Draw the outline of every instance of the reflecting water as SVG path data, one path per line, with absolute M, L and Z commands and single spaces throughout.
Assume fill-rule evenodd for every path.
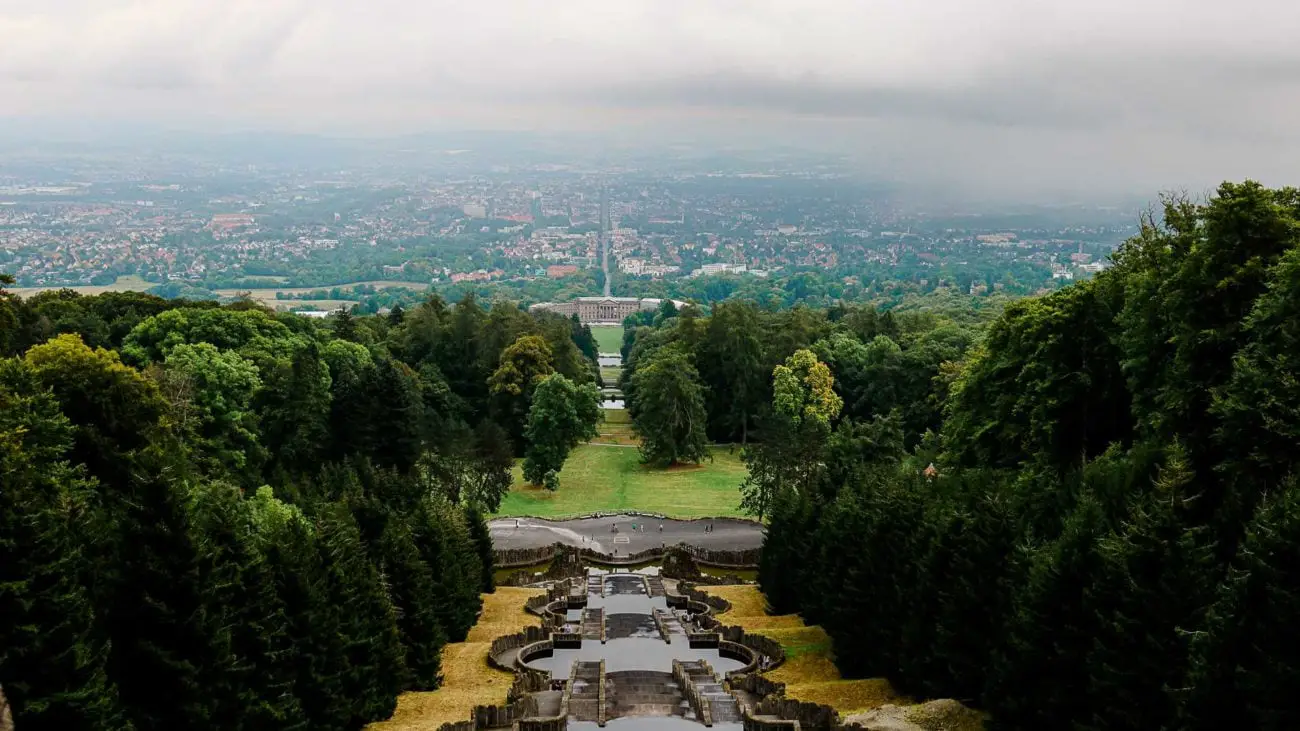
M 654 609 L 669 611 L 666 596 L 650 597 L 647 581 L 643 574 L 626 572 L 604 573 L 593 571 L 593 575 L 602 576 L 604 596 L 593 588 L 588 597 L 588 608 L 604 608 L 607 642 L 603 643 L 596 639 L 584 639 L 580 649 L 555 650 L 552 656 L 535 659 L 527 663 L 532 667 L 551 671 L 554 679 L 567 679 L 575 660 L 592 661 L 605 660 L 607 673 L 634 670 L 671 672 L 673 660 L 706 660 L 720 676 L 743 666 L 741 661 L 721 657 L 717 649 L 690 648 L 686 637 L 679 627 L 670 636 L 671 642 L 664 641 L 653 618 Z M 575 622 L 581 622 L 582 610 L 568 610 L 565 619 Z
M 623 365 L 621 356 L 603 356 L 603 355 L 597 358 L 599 366 L 604 367 L 620 367 Z
M 637 717 L 623 717 L 609 720 L 604 728 L 619 731 L 685 731 L 689 730 L 698 731 L 703 727 L 698 722 L 675 716 L 639 716 Z M 569 721 L 568 728 L 574 731 L 599 731 L 598 725 L 593 722 L 579 722 Z M 711 728 L 721 731 L 739 731 L 743 726 L 739 723 L 715 723 Z
M 706 660 L 719 675 L 741 668 L 744 664 L 739 661 L 721 657 L 717 649 L 693 649 L 689 647 L 685 636 L 674 636 L 671 644 L 664 642 L 657 634 L 651 637 L 633 637 L 621 639 L 612 639 L 603 644 L 598 640 L 584 640 L 581 649 L 571 650 L 555 650 L 551 657 L 538 658 L 529 662 L 528 666 L 551 671 L 554 679 L 567 679 L 575 660 L 593 661 L 606 660 L 606 673 L 633 670 L 648 670 L 664 672 L 672 672 L 672 660 Z

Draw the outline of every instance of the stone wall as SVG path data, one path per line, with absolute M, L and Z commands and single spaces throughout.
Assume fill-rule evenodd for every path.
M 583 636 L 579 633 L 568 633 L 556 632 L 551 634 L 551 644 L 553 649 L 581 649 Z
M 773 715 L 782 719 L 797 721 L 805 731 L 832 731 L 841 728 L 838 713 L 830 706 L 788 699 L 782 696 L 770 695 L 759 701 L 756 709 L 759 715 Z
M 477 729 L 492 729 L 508 727 L 512 726 L 515 722 L 527 717 L 536 717 L 538 710 L 536 699 L 530 695 L 523 695 L 520 699 L 504 706 L 477 706 L 473 709 L 471 718 Z
M 537 595 L 527 599 L 525 603 L 525 610 L 535 614 L 541 615 L 551 601 L 548 595 Z
M 493 551 L 494 569 L 504 569 L 538 565 L 551 560 L 555 556 L 557 543 L 553 545 L 536 548 L 504 549 Z
M 775 694 L 784 696 L 785 690 L 785 684 L 773 681 L 757 673 L 732 676 L 728 680 L 732 688 L 745 691 L 759 698 Z
M 721 613 L 731 609 L 731 604 L 726 599 L 708 594 L 697 589 L 689 583 L 678 583 L 678 590 L 679 594 L 697 602 L 700 602 L 709 606 L 713 613 Z
M 736 674 L 744 674 L 751 673 L 758 669 L 760 662 L 760 654 L 743 644 L 724 640 L 719 643 L 718 647 L 720 656 L 740 661 L 745 664 L 740 668 L 726 673 L 727 677 Z
M 755 673 L 729 676 L 728 683 L 732 689 L 744 691 L 760 698 L 753 712 L 761 716 L 775 716 L 783 721 L 785 725 L 771 725 L 774 721 L 754 718 L 745 713 L 745 731 L 791 731 L 791 723 L 794 730 L 805 729 L 809 731 L 840 731 L 844 729 L 861 729 L 855 725 L 843 725 L 835 709 L 827 705 L 792 700 L 785 697 L 786 686 Z
M 557 718 L 543 718 L 521 719 L 518 723 L 518 731 L 566 731 L 567 727 L 567 717 L 561 717 Z
M 766 662 L 761 667 L 762 671 L 771 670 L 785 661 L 785 651 L 779 642 L 760 634 L 748 633 L 742 628 L 731 626 L 719 628 L 719 632 L 724 641 L 740 644 L 754 651 L 762 658 L 766 658 Z
M 530 626 L 525 628 L 522 632 L 498 637 L 492 641 L 489 653 L 489 663 L 497 666 L 496 657 L 500 654 L 510 650 L 523 647 L 546 639 L 548 634 L 543 627 Z M 501 668 L 512 672 L 515 668 Z
M 651 548 L 631 554 L 613 555 L 599 552 L 591 548 L 570 546 L 566 544 L 556 543 L 549 546 L 534 548 L 494 550 L 494 566 L 499 569 L 519 568 L 539 565 L 550 561 L 554 563 L 543 578 L 551 579 L 577 575 L 578 557 L 590 563 L 614 566 L 624 566 L 663 559 L 672 551 L 680 551 L 690 556 L 693 561 L 699 564 L 721 568 L 752 569 L 758 566 L 761 549 L 752 549 L 737 551 L 702 549 L 682 544 L 666 547 Z M 520 581 L 531 584 L 537 579 L 529 572 L 521 572 L 509 578 L 506 583 Z M 694 578 L 689 575 L 681 578 Z
M 743 731 L 801 731 L 799 722 L 795 720 L 776 719 L 764 718 L 756 718 L 746 713 L 743 717 Z

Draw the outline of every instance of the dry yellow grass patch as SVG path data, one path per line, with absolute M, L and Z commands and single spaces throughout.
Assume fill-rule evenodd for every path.
M 764 675 L 774 681 L 786 683 L 786 697 L 832 706 L 843 716 L 876 708 L 887 703 L 906 703 L 885 679 L 845 680 L 834 663 L 831 639 L 820 626 L 807 626 L 798 615 L 775 616 L 766 614 L 766 600 L 756 585 L 738 585 L 737 586 L 701 587 L 704 591 L 728 600 L 732 608 L 718 617 L 726 623 L 739 626 L 750 632 L 768 637 L 780 643 L 786 652 L 786 662 Z
M 483 595 L 483 608 L 477 623 L 470 631 L 466 642 L 448 644 L 442 651 L 441 672 L 444 678 L 441 687 L 433 691 L 404 693 L 399 697 L 396 711 L 391 719 L 368 725 L 370 731 L 434 731 L 444 723 L 467 720 L 474 706 L 503 704 L 514 678 L 513 674 L 493 669 L 486 660 L 493 639 L 502 635 L 517 632 L 530 625 L 538 625 L 538 619 L 524 610 L 525 599 L 541 591 L 511 587 L 501 587 L 492 594 Z
M 728 586 L 707 586 L 702 589 L 708 594 L 722 598 L 730 602 L 731 608 L 721 616 L 730 619 L 734 619 L 738 625 L 745 626 L 741 620 L 746 618 L 767 617 L 766 606 L 766 599 L 756 585 L 730 585 Z
M 490 642 L 500 636 L 521 631 L 526 627 L 536 625 L 540 623 L 537 617 L 528 613 L 524 608 L 526 600 L 531 597 L 544 594 L 543 590 L 515 587 L 498 587 L 493 594 L 484 594 L 482 610 L 477 622 L 468 634 L 467 642 Z

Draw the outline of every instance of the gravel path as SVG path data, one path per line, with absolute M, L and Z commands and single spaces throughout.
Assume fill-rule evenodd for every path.
M 630 515 L 618 515 L 606 517 L 559 521 L 531 518 L 501 518 L 490 521 L 489 526 L 494 547 L 499 550 L 542 547 L 558 542 L 575 546 L 592 548 L 603 553 L 613 554 L 616 548 L 619 554 L 633 553 L 655 547 L 685 543 L 695 547 L 716 550 L 744 550 L 761 547 L 764 529 L 759 523 L 737 519 L 695 520 L 660 519 Z M 706 526 L 712 524 L 712 530 L 706 533 Z

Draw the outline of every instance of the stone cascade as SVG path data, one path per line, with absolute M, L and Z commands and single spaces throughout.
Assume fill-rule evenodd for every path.
M 696 661 L 674 661 L 674 676 L 685 689 L 685 696 L 696 710 L 697 717 L 708 727 L 716 723 L 736 723 L 742 721 L 742 714 L 735 697 L 723 687 L 712 668 L 705 660 Z
M 666 596 L 666 592 L 662 578 L 658 576 L 651 576 L 646 578 L 646 582 L 649 592 L 649 596 L 653 598 Z
M 587 574 L 587 587 L 586 591 L 588 595 L 604 596 L 604 584 L 603 575 L 591 573 Z
M 605 612 L 604 608 L 594 608 L 588 607 L 583 610 L 581 625 L 581 632 L 583 640 L 600 640 L 603 644 L 606 640 L 606 633 Z
M 617 718 L 631 716 L 674 716 L 694 719 L 695 715 L 684 695 L 682 688 L 675 680 L 672 673 L 658 671 L 637 670 L 608 673 L 607 677 L 608 699 L 608 718 Z
M 663 639 L 667 642 L 671 643 L 674 636 L 685 637 L 687 633 L 680 620 L 673 612 L 657 608 L 653 610 L 653 615 L 662 635 Z
M 568 712 L 570 720 L 579 721 L 596 722 L 603 725 L 605 717 L 605 682 L 604 663 L 600 661 L 584 661 L 578 660 L 573 663 L 566 691 L 568 695 Z

